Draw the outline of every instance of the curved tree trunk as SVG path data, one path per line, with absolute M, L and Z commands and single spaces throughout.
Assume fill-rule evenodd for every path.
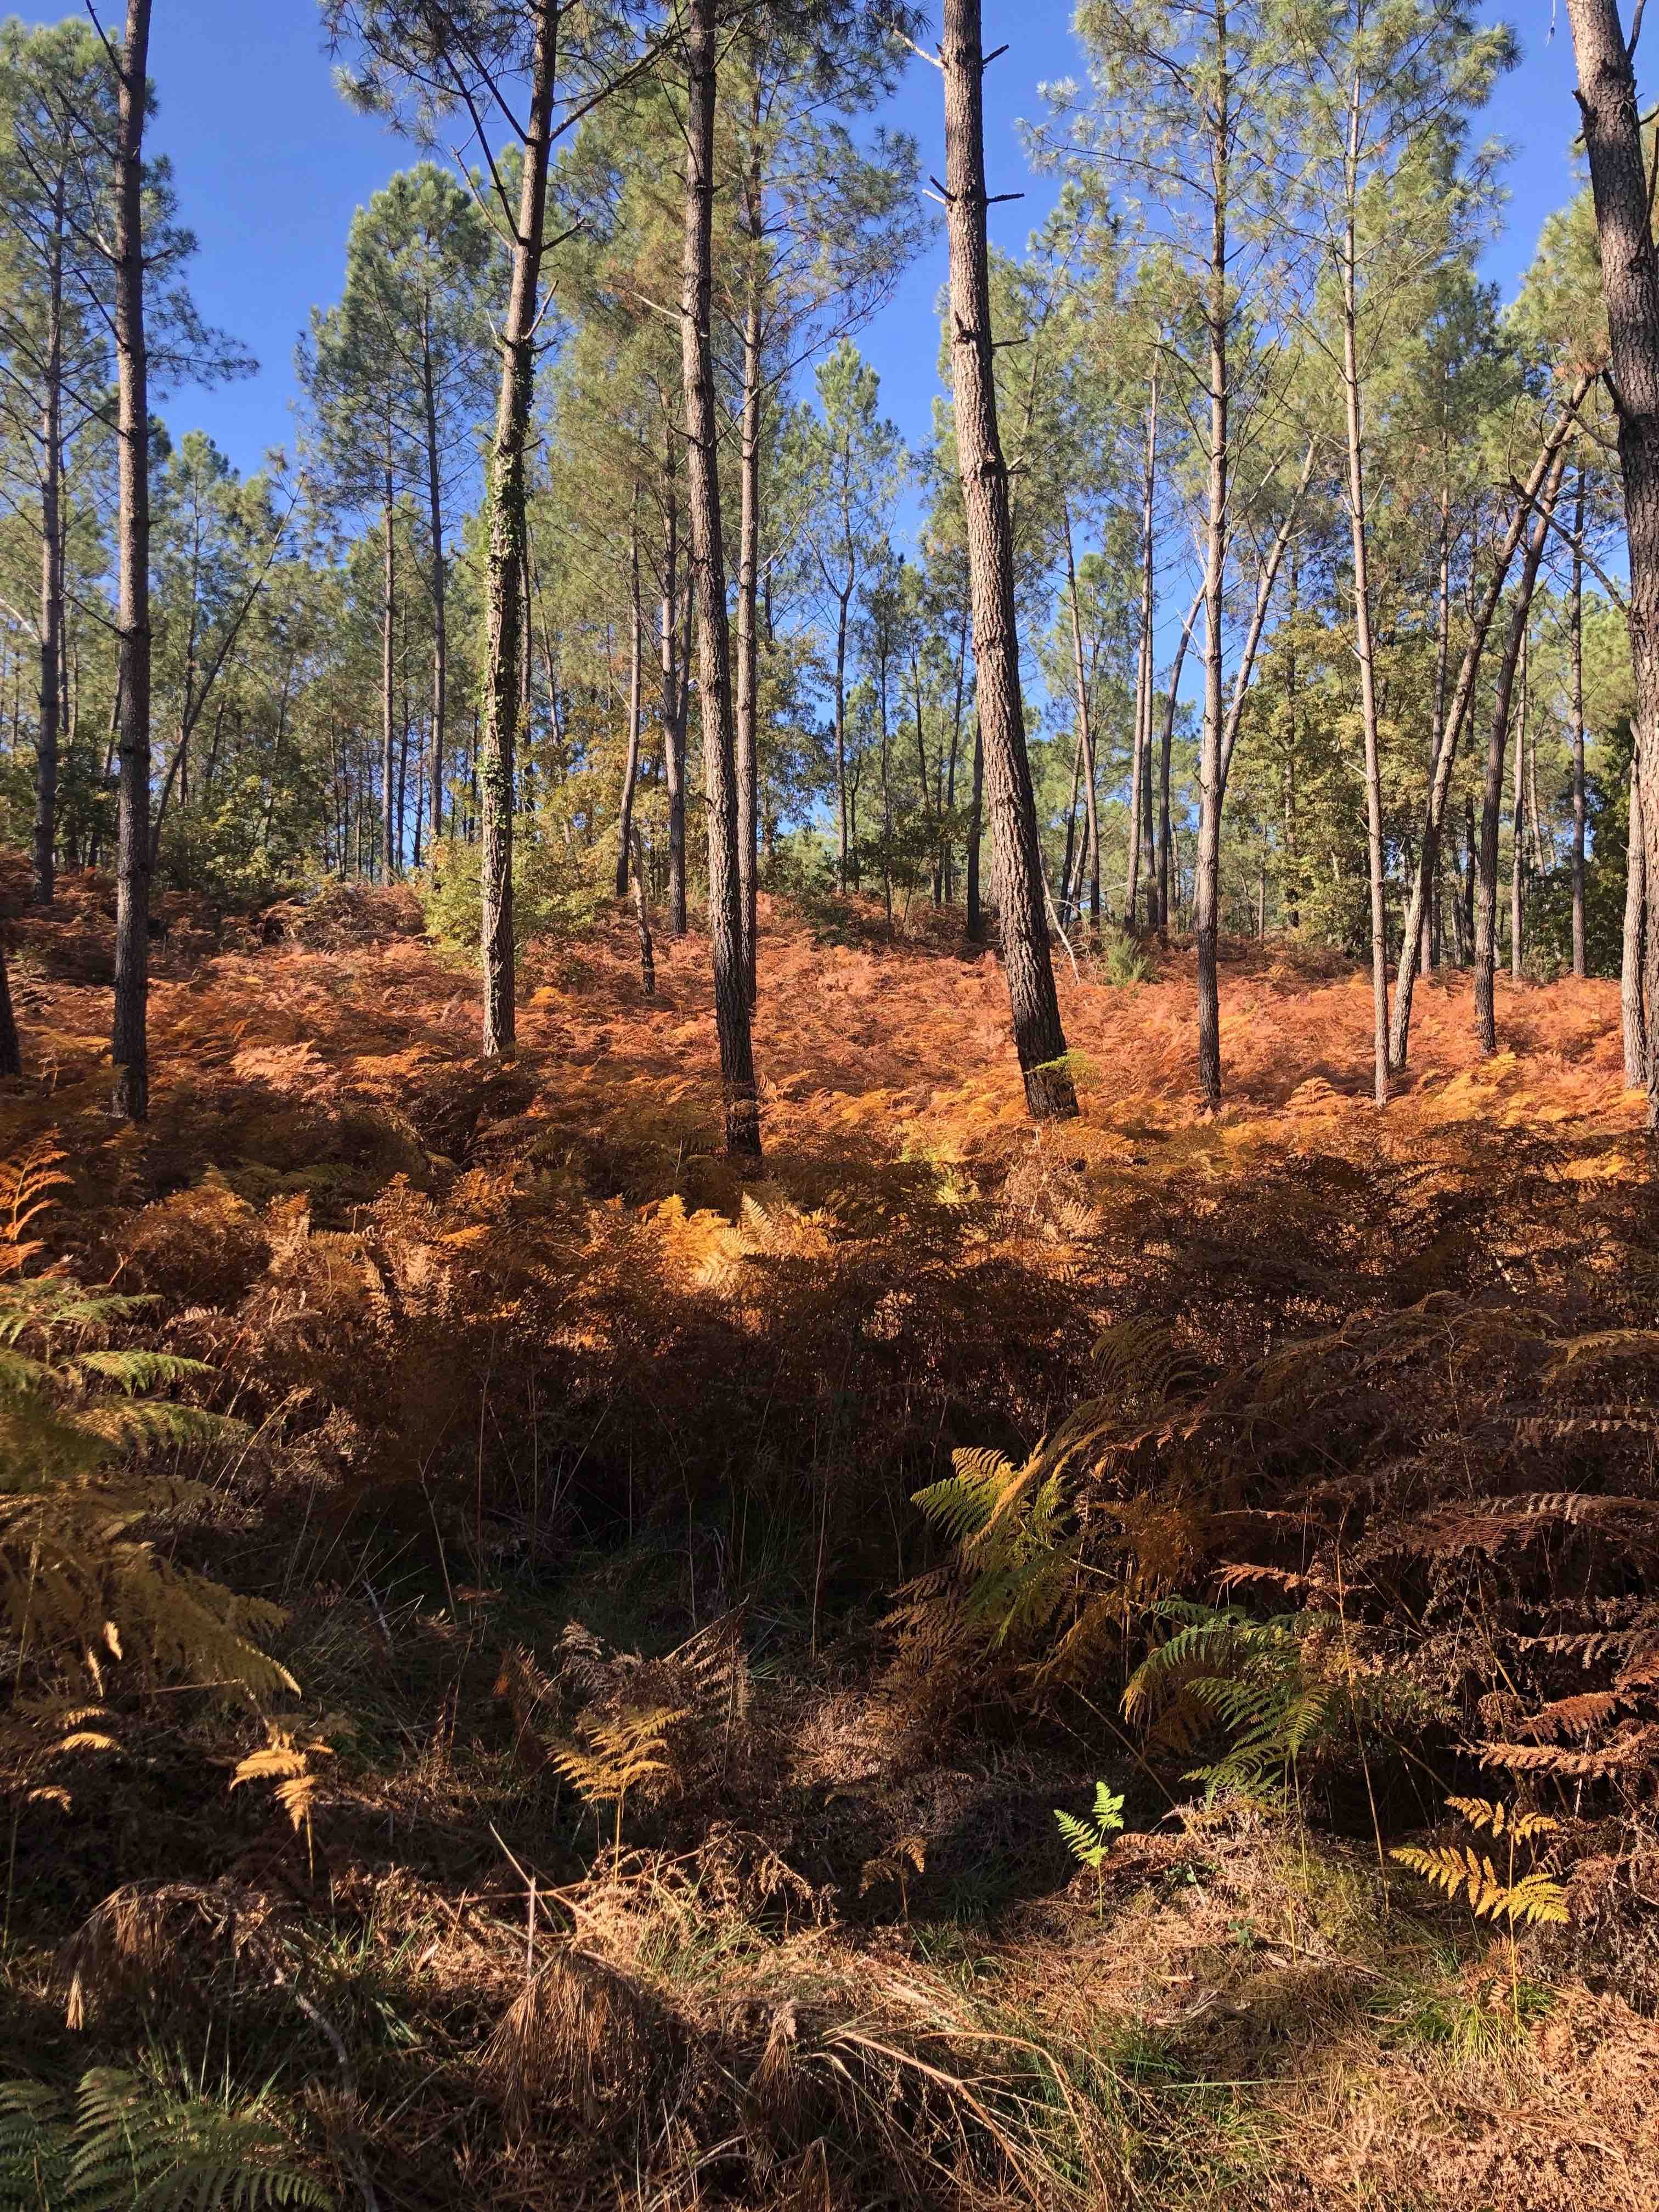
M 710 330 L 716 80 L 716 0 L 688 0 L 685 55 L 687 79 L 686 167 L 681 327 L 688 459 L 689 515 L 698 623 L 700 711 L 702 727 L 708 850 L 708 920 L 728 1156 L 744 1164 L 759 1164 L 761 1135 L 744 975 L 731 659 L 718 470 L 718 424 Z
M 951 311 L 956 421 L 967 532 L 985 781 L 992 823 L 1003 953 L 1015 1038 L 1029 1109 L 1037 1120 L 1075 1116 L 1077 1107 L 1053 973 L 1032 785 L 1024 736 L 1016 620 L 1008 472 L 999 435 L 993 368 L 982 118 L 982 53 L 979 0 L 945 0 L 941 50 L 945 95 Z

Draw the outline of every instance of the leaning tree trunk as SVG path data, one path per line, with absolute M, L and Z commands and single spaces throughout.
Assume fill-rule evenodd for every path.
M 745 977 L 730 639 L 718 471 L 718 422 L 711 337 L 717 0 L 688 0 L 685 40 L 687 94 L 684 231 L 680 324 L 686 419 L 690 532 L 698 623 L 700 711 L 702 726 L 708 854 L 708 920 L 728 1156 L 743 1164 L 759 1164 L 762 1148 Z
M 1646 885 L 1659 880 L 1659 261 L 1650 222 L 1651 193 L 1646 172 L 1632 64 L 1615 0 L 1567 0 L 1579 78 L 1577 95 L 1591 179 L 1610 343 L 1609 389 L 1614 403 L 1625 500 L 1630 581 L 1628 621 L 1635 684 L 1635 766 L 1641 789 Z M 1650 1127 L 1659 1127 L 1659 1054 L 1650 1054 L 1647 1071 Z M 1649 927 L 1648 961 L 1659 955 L 1659 933 Z
M 1002 942 L 1016 1042 L 1030 1111 L 1037 1120 L 1073 1116 L 1078 1110 L 1059 1010 L 1049 945 L 1033 789 L 1024 736 L 1016 619 L 1008 470 L 1000 447 L 993 369 L 982 113 L 982 55 L 979 0 L 945 0 L 942 39 L 955 416 L 966 522 L 985 784 L 992 823 Z
M 147 61 L 150 0 L 128 0 L 125 40 L 119 59 L 113 251 L 115 331 L 118 370 L 119 791 L 118 813 L 117 907 L 112 1058 L 116 1070 L 113 1110 L 136 1122 L 148 1118 L 148 964 L 152 854 L 149 817 L 151 651 L 149 599 L 149 422 L 144 314 L 143 181 L 143 142 L 148 91 Z
M 1646 942 L 1649 927 L 1646 850 L 1640 781 L 1632 759 L 1629 791 L 1626 890 L 1624 919 L 1621 973 L 1621 1011 L 1625 1079 L 1627 1088 L 1646 1089 L 1648 1079 L 1645 969 Z
M 1584 473 L 1582 463 L 1578 470 L 1575 504 L 1570 623 L 1570 702 L 1573 831 L 1572 863 L 1572 973 L 1581 980 L 1586 973 L 1585 905 L 1586 799 L 1585 790 L 1585 735 L 1583 674 L 1583 560 L 1585 501 Z
M 537 319 L 561 0 L 537 0 L 528 114 L 507 310 L 501 343 L 502 371 L 495 432 L 488 462 L 488 544 L 485 576 L 486 664 L 478 755 L 482 825 L 481 927 L 484 981 L 483 1055 L 487 1059 L 509 1056 L 515 1049 L 515 956 L 513 902 L 514 805 L 517 740 L 522 707 L 521 662 L 527 650 L 526 576 L 521 554 L 526 538 L 526 453 L 534 382 L 533 334 Z
M 1477 1029 L 1483 1052 L 1496 1052 L 1495 981 L 1499 821 L 1503 796 L 1503 775 L 1514 685 L 1529 620 L 1532 598 L 1565 460 L 1565 446 L 1557 449 L 1540 498 L 1539 509 L 1527 550 L 1497 683 L 1484 775 L 1476 879 L 1474 998 Z
M 1554 465 L 1593 380 L 1588 375 L 1578 378 L 1540 449 L 1497 556 L 1473 625 L 1441 738 L 1426 805 L 1419 860 L 1403 935 L 1395 986 L 1390 1038 L 1390 1067 L 1398 1073 L 1406 1065 L 1422 916 L 1434 878 L 1448 793 L 1463 724 L 1470 713 L 1486 637 L 1499 604 L 1510 564 L 1541 488 Z M 1464 906 L 1467 944 L 1473 941 L 1472 891 L 1466 887 Z

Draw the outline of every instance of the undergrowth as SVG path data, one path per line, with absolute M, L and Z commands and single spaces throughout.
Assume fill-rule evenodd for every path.
M 645 1002 L 625 927 L 531 946 L 516 1063 L 473 1061 L 477 980 L 420 940 L 407 894 L 299 898 L 158 957 L 151 1123 L 118 1128 L 103 1115 L 100 893 L 69 886 L 61 925 L 31 923 L 14 977 L 30 1076 L 0 1099 L 11 1223 L 0 1292 L 9 1863 L 5 2018 L 25 2111 L 63 2148 L 98 2068 L 155 2087 L 154 2046 L 210 2051 L 261 2160 L 343 2205 L 691 2206 L 1625 2204 L 1656 2175 L 1653 1811 L 1659 1632 L 1652 1594 L 1654 1201 L 1638 1103 L 1621 1096 L 1613 991 L 1570 983 L 1504 993 L 1504 1056 L 1477 1060 L 1459 982 L 1426 986 L 1411 1083 L 1381 1122 L 1358 1090 L 1370 1000 L 1356 981 L 1278 947 L 1229 963 L 1224 1115 L 1192 1115 L 1189 962 L 1062 982 L 1085 1111 L 1062 1130 L 1028 1127 L 995 964 L 917 916 L 902 942 L 853 901 L 828 943 L 781 910 L 765 915 L 758 1041 L 768 1173 L 742 1187 L 716 1156 L 718 1090 L 702 946 L 659 940 L 659 992 Z M 1054 1817 L 1091 1797 L 1124 1823 L 1074 1862 Z M 1462 1816 L 1490 1811 L 1471 1878 Z

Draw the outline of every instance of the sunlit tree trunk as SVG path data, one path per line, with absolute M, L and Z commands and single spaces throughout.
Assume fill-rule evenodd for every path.
M 975 711 L 970 805 L 965 856 L 965 933 L 971 943 L 983 942 L 984 923 L 981 891 L 981 863 L 983 803 L 983 744 L 977 708 Z
M 396 714 L 394 692 L 396 592 L 394 487 L 391 451 L 391 428 L 388 422 L 383 493 L 382 720 L 382 823 L 385 880 L 391 882 L 394 871 Z
M 430 839 L 434 845 L 441 834 L 447 740 L 447 570 L 436 404 L 428 318 L 422 318 L 422 380 L 426 427 L 428 513 L 432 554 L 433 644 L 430 765 Z M 417 802 L 417 848 L 420 811 Z
M 684 46 L 687 80 L 684 240 L 680 324 L 685 401 L 690 530 L 698 622 L 700 709 L 702 726 L 708 854 L 708 919 L 728 1155 L 741 1163 L 759 1163 L 761 1136 L 744 975 L 731 659 L 718 471 L 718 420 L 710 328 L 716 78 L 716 0 L 688 0 Z
M 1160 944 L 1167 949 L 1171 913 L 1171 860 L 1173 845 L 1170 805 L 1170 786 L 1173 739 L 1182 670 L 1199 611 L 1206 600 L 1207 581 L 1194 597 L 1185 618 L 1167 691 L 1161 738 L 1159 766 L 1158 865 Z
M 1585 975 L 1585 868 L 1586 849 L 1585 740 L 1583 671 L 1583 559 L 1585 501 L 1584 472 L 1582 463 L 1577 473 L 1573 531 L 1573 553 L 1570 611 L 1570 728 L 1573 830 L 1572 865 L 1572 970 L 1577 978 Z
M 37 902 L 50 905 L 54 896 L 57 795 L 59 768 L 61 711 L 60 686 L 64 613 L 64 545 L 61 518 L 63 333 L 63 252 L 64 183 L 61 171 L 55 183 L 47 313 L 44 402 L 40 430 L 42 446 L 39 722 L 37 735 L 36 811 L 33 830 L 33 890 Z
M 1578 71 L 1578 98 L 1592 186 L 1610 344 L 1608 386 L 1615 410 L 1625 501 L 1630 580 L 1628 621 L 1635 684 L 1635 762 L 1640 786 L 1647 898 L 1659 876 L 1659 263 L 1651 222 L 1652 191 L 1648 179 L 1632 65 L 1615 0 L 1567 0 Z M 1650 926 L 1644 947 L 1644 1000 L 1650 1016 L 1659 993 L 1659 931 Z M 1659 1127 L 1659 1053 L 1648 1053 L 1649 1127 Z
M 149 811 L 150 775 L 151 628 L 149 599 L 149 422 L 144 300 L 143 141 L 148 94 L 147 64 L 150 0 L 128 0 L 125 40 L 120 51 L 113 240 L 114 318 L 118 373 L 118 605 L 120 777 L 118 817 L 117 908 L 112 1056 L 116 1072 L 112 1109 L 134 1122 L 149 1118 L 148 1035 L 149 933 L 152 858 Z
M 754 80 L 751 156 L 746 179 L 745 216 L 750 234 L 743 337 L 735 730 L 738 859 L 744 986 L 751 1008 L 757 998 L 758 775 L 757 736 L 758 664 L 757 596 L 760 532 L 762 398 L 762 221 L 758 108 L 762 82 L 757 73 Z
M 1523 919 L 1526 810 L 1525 782 L 1529 667 L 1529 631 L 1523 631 L 1518 681 L 1518 698 L 1512 800 L 1512 857 L 1510 896 L 1511 979 L 1518 983 L 1523 977 Z
M 1033 792 L 1024 737 L 1016 617 L 1008 475 L 998 431 L 993 363 L 982 118 L 982 53 L 979 0 L 945 0 L 941 59 L 944 74 L 951 343 L 957 434 L 967 531 L 981 734 L 992 824 L 1003 954 L 1017 1047 L 1030 1112 L 1039 1120 L 1077 1114 L 1050 955 Z
M 486 1059 L 509 1056 L 515 1048 L 515 955 L 513 902 L 514 808 L 517 745 L 522 707 L 522 662 L 528 652 L 527 577 L 523 562 L 526 509 L 526 455 L 534 384 L 533 335 L 538 315 L 556 53 L 559 0 L 537 0 L 528 108 L 507 315 L 501 341 L 502 374 L 494 436 L 488 459 L 488 546 L 484 584 L 487 644 L 478 762 L 482 825 L 482 936 L 484 986 L 483 1054 Z

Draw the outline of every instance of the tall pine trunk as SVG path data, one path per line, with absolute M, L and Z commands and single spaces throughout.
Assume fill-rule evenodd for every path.
M 1532 598 L 1565 460 L 1565 445 L 1554 455 L 1540 499 L 1538 513 L 1528 541 L 1497 682 L 1484 775 L 1475 888 L 1474 939 L 1475 948 L 1474 999 L 1478 1036 L 1484 1053 L 1496 1052 L 1495 991 L 1499 821 L 1503 796 L 1503 776 L 1513 692 L 1530 616 Z
M 757 607 L 760 525 L 762 400 L 762 208 L 760 201 L 759 106 L 762 82 L 757 73 L 754 81 L 753 145 L 746 180 L 745 210 L 749 229 L 747 286 L 743 335 L 735 732 L 738 853 L 744 986 L 751 1009 L 757 996 L 758 822 L 757 720 L 758 665 Z
M 64 625 L 64 545 L 61 518 L 63 343 L 63 248 L 64 180 L 60 170 L 55 184 L 50 269 L 45 396 L 41 423 L 41 578 L 40 624 L 40 707 L 37 745 L 36 811 L 33 829 L 33 891 L 38 902 L 50 906 L 54 896 L 57 795 L 59 768 L 61 714 L 60 682 Z
M 144 295 L 143 139 L 148 94 L 147 64 L 150 0 L 128 0 L 125 39 L 119 58 L 113 250 L 114 315 L 118 376 L 119 790 L 118 811 L 117 906 L 112 1058 L 116 1070 L 113 1111 L 136 1122 L 149 1118 L 148 1034 L 149 933 L 152 861 L 149 811 L 151 656 L 149 592 L 149 423 Z
M 1572 973 L 1580 979 L 1585 975 L 1585 854 L 1586 842 L 1585 737 L 1583 674 L 1583 560 L 1585 498 L 1583 466 L 1581 463 L 1577 474 L 1573 528 L 1573 553 L 1570 608 L 1570 724 L 1573 828 L 1572 865 Z
M 1206 1107 L 1218 1107 L 1221 1097 L 1218 979 L 1220 819 L 1223 802 L 1223 636 L 1229 453 L 1227 214 L 1231 118 L 1225 61 L 1229 50 L 1226 0 L 1218 0 L 1214 24 L 1216 57 L 1223 64 L 1208 121 L 1212 201 L 1211 246 L 1205 319 L 1207 325 L 1209 440 L 1204 589 L 1206 626 L 1204 711 L 1199 764 L 1200 808 L 1193 896 L 1193 918 L 1197 961 L 1199 1089 Z
M 979 0 L 945 0 L 941 59 L 944 76 L 954 402 L 967 533 L 985 783 L 991 816 L 1003 952 L 1016 1043 L 1030 1112 L 1039 1120 L 1077 1115 L 1051 961 L 1032 784 L 1024 736 L 1017 630 L 1008 473 L 999 436 L 993 366 L 982 112 L 982 51 Z
M 684 258 L 680 319 L 686 422 L 689 520 L 697 611 L 700 708 L 702 728 L 708 851 L 708 919 L 728 1156 L 743 1164 L 759 1164 L 762 1147 L 745 979 L 731 656 L 718 471 L 718 422 L 711 340 L 717 0 L 688 0 L 684 44 L 687 94 Z
M 1438 520 L 1438 584 L 1437 609 L 1436 675 L 1429 753 L 1429 778 L 1431 788 L 1445 732 L 1450 639 L 1450 545 L 1449 486 L 1443 478 Z M 1431 918 L 1436 906 L 1438 875 L 1437 855 L 1431 862 L 1418 947 L 1421 971 L 1427 975 L 1434 965 L 1435 933 Z
M 1592 185 L 1611 353 L 1608 386 L 1615 408 L 1625 501 L 1630 580 L 1628 620 L 1635 684 L 1635 763 L 1641 789 L 1646 887 L 1659 880 L 1659 257 L 1651 231 L 1651 202 L 1631 58 L 1615 0 L 1567 0 L 1578 70 L 1578 98 Z M 1659 988 L 1659 938 L 1649 918 L 1643 991 L 1650 1018 Z M 1659 1127 L 1659 1054 L 1648 1053 L 1649 1127 Z
M 432 552 L 432 596 L 433 615 L 429 841 L 434 847 L 441 835 L 447 739 L 447 576 L 439 440 L 428 314 L 422 317 L 422 380 L 426 430 L 428 516 Z M 417 848 L 420 813 L 416 806 Z
M 488 459 L 488 544 L 485 576 L 486 660 L 478 751 L 482 826 L 481 930 L 484 980 L 483 1054 L 487 1059 L 510 1055 L 515 1049 L 515 956 L 513 903 L 514 805 L 517 740 L 522 708 L 522 663 L 528 651 L 525 562 L 526 501 L 526 453 L 534 382 L 533 331 L 537 321 L 556 67 L 559 0 L 537 0 L 529 101 L 507 311 L 502 337 L 502 372 L 495 433 Z
M 1142 503 L 1141 585 L 1135 731 L 1135 760 L 1131 784 L 1135 819 L 1132 836 L 1127 922 L 1132 929 L 1136 924 L 1135 907 L 1143 855 L 1148 877 L 1149 908 L 1156 909 L 1158 901 L 1152 842 L 1152 733 L 1154 682 L 1153 597 L 1153 518 L 1158 418 L 1159 349 L 1155 345 L 1150 377 Z M 1158 926 L 1156 910 L 1148 913 L 1149 925 Z
M 1374 1067 L 1374 1103 L 1380 1108 L 1388 1103 L 1389 1067 L 1386 915 L 1379 734 L 1369 574 L 1369 538 L 1364 489 L 1362 399 L 1358 356 L 1357 236 L 1358 168 L 1360 115 L 1360 80 L 1357 69 L 1352 81 L 1345 173 L 1346 219 L 1342 257 L 1343 375 L 1347 454 L 1347 487 L 1353 574 L 1355 646 L 1359 674 L 1364 748 L 1371 934 Z
M 396 558 L 395 549 L 394 483 L 388 422 L 383 494 L 382 719 L 382 825 L 385 882 L 391 883 L 394 872 L 396 720 L 394 690 L 395 681 Z

